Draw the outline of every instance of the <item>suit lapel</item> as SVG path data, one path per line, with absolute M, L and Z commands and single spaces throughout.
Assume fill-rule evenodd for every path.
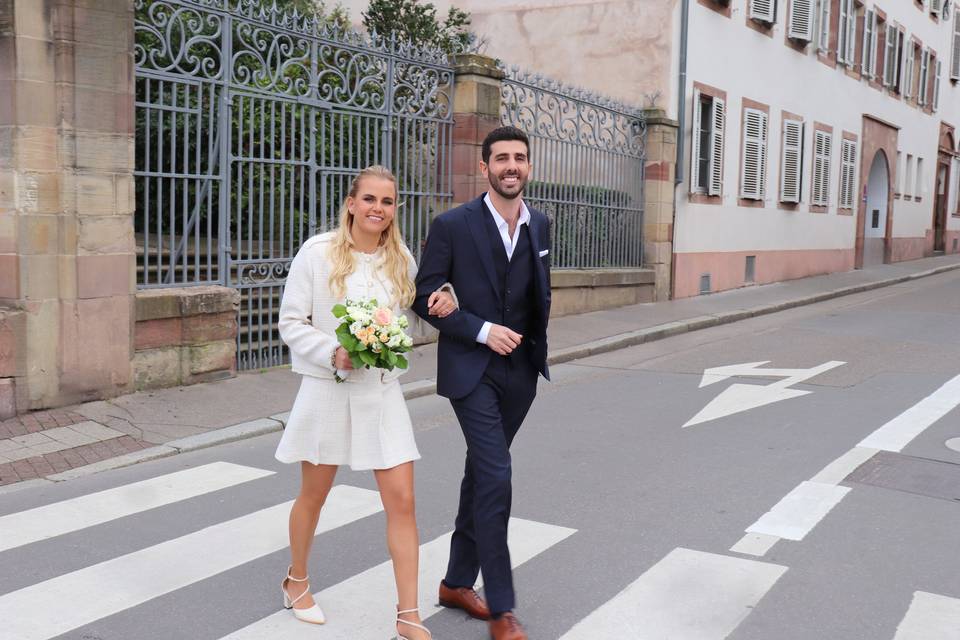
M 495 270 L 487 233 L 484 228 L 484 215 L 490 215 L 481 197 L 472 202 L 466 217 L 467 224 L 476 246 L 481 263 L 491 285 L 495 292 L 499 292 L 496 282 Z
M 543 266 L 543 262 L 540 257 L 540 249 L 539 240 L 540 230 L 538 217 L 531 211 L 529 226 L 529 237 L 531 249 L 534 258 L 535 280 L 541 292 L 548 282 L 548 275 Z

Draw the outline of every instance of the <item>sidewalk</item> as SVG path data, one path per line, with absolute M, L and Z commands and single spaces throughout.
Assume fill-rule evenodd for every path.
M 299 376 L 282 367 L 263 373 L 244 373 L 231 380 L 130 394 L 108 401 L 97 401 L 55 410 L 33 412 L 0 423 L 0 491 L 69 478 L 280 430 L 299 386 Z M 711 295 L 657 303 L 649 303 L 553 319 L 549 327 L 551 365 L 650 341 L 949 271 L 960 268 L 960 255 L 951 255 L 742 289 Z M 423 345 L 411 353 L 411 370 L 402 378 L 407 398 L 435 393 L 435 345 Z

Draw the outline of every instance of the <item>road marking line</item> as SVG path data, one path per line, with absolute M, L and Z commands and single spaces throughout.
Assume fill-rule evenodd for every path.
M 0 618 L 5 636 L 22 640 L 45 640 L 192 584 L 288 546 L 288 519 L 291 501 L 211 526 L 193 533 L 82 569 L 0 596 Z M 317 534 L 328 531 L 382 511 L 382 506 L 378 492 L 339 484 L 331 490 L 318 525 Z M 56 615 L 50 615 L 50 602 L 68 602 L 69 606 L 59 607 Z
M 729 550 L 732 552 L 761 557 L 765 555 L 781 538 L 777 536 L 757 533 L 748 533 Z
M 960 404 L 960 374 L 947 382 L 934 392 L 887 423 L 860 442 L 859 446 L 895 452 L 899 452 L 917 436 Z
M 397 599 L 392 563 L 388 561 L 315 594 L 315 598 L 329 618 L 319 634 L 325 640 L 380 640 L 395 635 L 394 623 L 395 611 L 391 606 Z M 519 566 L 575 533 L 572 529 L 532 521 L 513 518 L 510 522 L 509 541 L 513 566 Z M 442 610 L 436 603 L 435 587 L 447 566 L 450 534 L 447 533 L 421 546 L 419 568 L 420 597 L 419 602 L 421 617 L 425 619 Z M 226 636 L 223 640 L 262 640 L 266 638 L 282 638 L 286 640 L 315 640 L 319 637 L 317 629 L 296 620 L 290 612 L 281 610 L 257 621 Z
M 560 640 L 595 640 L 599 638 L 629 638 L 633 640 L 662 640 L 666 638 L 689 640 L 720 640 L 728 636 L 747 616 L 788 568 L 783 566 L 680 548 L 676 548 L 616 596 L 599 607 L 562 636 Z
M 960 636 L 960 599 L 920 591 L 916 591 L 906 614 L 898 626 L 894 640 L 958 640 Z
M 107 522 L 274 474 L 270 471 L 224 462 L 216 462 L 209 464 L 157 477 L 0 517 L 0 552 Z
M 805 481 L 800 484 L 751 526 L 746 529 L 746 533 L 762 533 L 796 541 L 802 540 L 829 512 L 837 504 L 850 489 L 845 487 Z
M 877 453 L 878 449 L 856 446 L 829 464 L 810 480 L 813 482 L 831 485 L 836 485 L 843 481 L 847 476 Z

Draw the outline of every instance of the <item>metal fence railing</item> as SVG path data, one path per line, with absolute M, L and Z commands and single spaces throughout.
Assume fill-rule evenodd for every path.
M 533 176 L 525 192 L 525 199 L 550 217 L 552 230 L 552 267 L 562 269 L 641 267 L 643 258 L 642 250 L 645 119 L 641 110 L 514 68 L 504 68 L 506 75 L 501 87 L 501 123 L 518 127 L 530 136 Z

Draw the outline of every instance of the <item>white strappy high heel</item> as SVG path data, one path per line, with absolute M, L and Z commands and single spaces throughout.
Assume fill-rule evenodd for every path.
M 432 633 L 424 625 L 402 619 L 399 615 L 410 613 L 418 613 L 419 609 L 415 607 L 414 609 L 402 610 L 398 609 L 396 622 L 399 624 L 405 624 L 419 629 L 424 631 L 432 638 Z M 398 632 L 396 640 L 410 640 Z
M 298 620 L 314 624 L 324 624 L 326 621 L 324 613 L 316 603 L 313 606 L 306 609 L 296 609 L 293 605 L 311 591 L 308 586 L 300 595 L 295 598 L 291 599 L 288 594 L 285 587 L 287 581 L 302 583 L 309 581 L 309 576 L 302 578 L 294 578 L 291 574 L 292 564 L 288 569 L 285 580 L 281 584 L 281 589 L 283 596 L 283 605 L 285 609 L 290 609 Z

